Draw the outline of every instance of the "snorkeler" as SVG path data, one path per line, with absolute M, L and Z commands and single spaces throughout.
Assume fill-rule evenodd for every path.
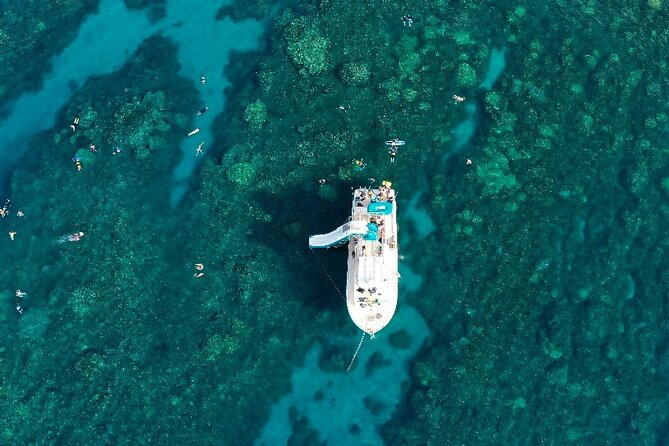
M 56 243 L 72 242 L 76 242 L 81 240 L 81 238 L 85 235 L 84 232 L 76 232 L 59 237 L 56 241 Z
M 74 162 L 77 169 L 77 171 L 82 171 L 83 166 L 82 166 L 81 162 L 80 157 L 75 155 L 74 157 L 73 155 L 72 161 Z
M 0 218 L 3 218 L 9 215 L 10 212 L 9 209 L 11 206 L 11 200 L 9 199 L 7 199 L 3 207 L 0 208 Z
M 73 242 L 81 240 L 81 239 L 84 235 L 84 232 L 77 232 L 70 234 L 68 237 L 68 241 Z
M 394 164 L 397 153 L 397 147 L 395 146 L 391 146 L 388 150 L 389 156 L 390 154 L 390 160 L 392 164 L 393 162 Z
M 405 141 L 400 140 L 397 138 L 395 138 L 384 143 L 388 146 L 389 146 L 388 151 L 389 154 L 391 159 L 391 163 L 394 163 L 398 150 L 399 147 L 405 145 Z
M 208 111 L 208 107 L 206 106 L 202 108 L 197 112 L 197 116 L 199 116 L 207 112 Z
M 70 128 L 71 128 L 73 132 L 76 131 L 77 125 L 78 125 L 80 120 L 79 117 L 75 117 L 72 124 L 70 124 Z
M 201 76 L 200 81 L 200 82 L 203 86 L 206 82 L 206 78 L 205 76 Z
M 204 142 L 201 142 L 196 149 L 196 156 L 198 156 L 203 153 L 203 149 L 202 148 L 204 144 Z

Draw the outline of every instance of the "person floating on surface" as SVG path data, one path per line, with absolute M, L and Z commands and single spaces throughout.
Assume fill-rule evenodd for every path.
M 395 146 L 391 146 L 388 151 L 390 158 L 391 163 L 394 163 L 397 155 L 397 147 Z
M 198 156 L 203 153 L 202 146 L 203 148 L 204 142 L 201 142 L 196 149 L 196 156 Z
M 197 116 L 199 116 L 207 112 L 208 111 L 208 107 L 206 106 L 202 108 L 197 112 Z
M 197 263 L 194 265 L 197 272 L 193 274 L 193 277 L 198 278 L 200 278 L 204 276 L 204 273 L 202 272 L 204 268 L 204 264 L 202 263 Z
M 358 159 L 354 160 L 354 163 L 359 170 L 363 170 L 365 167 L 365 165 L 362 159 Z
M 9 231 L 9 236 L 12 241 L 15 240 L 15 235 L 18 233 L 15 231 Z
M 27 293 L 22 291 L 19 289 L 17 289 L 15 293 L 16 297 L 22 298 L 26 296 L 27 294 Z
M 402 19 L 404 26 L 408 26 L 411 27 L 413 23 L 413 20 L 411 15 L 404 15 L 402 18 Z
M 75 155 L 74 157 L 73 155 L 72 161 L 74 162 L 77 169 L 77 171 L 82 171 L 83 166 L 82 166 L 81 162 L 80 157 Z
M 346 111 L 352 108 L 351 107 L 350 105 L 343 106 L 345 105 L 341 105 L 336 108 L 339 110 L 341 110 Z
M 201 76 L 200 81 L 200 82 L 203 86 L 206 82 L 206 78 L 205 76 Z
M 75 233 L 68 234 L 61 237 L 56 240 L 57 243 L 72 242 L 80 241 L 83 236 L 85 235 L 84 232 L 73 232 Z
M 71 128 L 73 132 L 76 131 L 77 126 L 79 123 L 80 119 L 79 117 L 75 117 L 72 124 L 70 124 L 70 128 Z
M 397 154 L 398 150 L 399 147 L 405 145 L 405 141 L 402 141 L 397 138 L 393 139 L 385 142 L 385 143 L 388 147 L 389 145 L 388 152 L 390 154 L 391 162 L 393 163 L 395 162 L 395 158 Z
M 84 232 L 77 232 L 70 234 L 68 237 L 68 241 L 73 242 L 81 240 L 81 238 L 85 235 Z

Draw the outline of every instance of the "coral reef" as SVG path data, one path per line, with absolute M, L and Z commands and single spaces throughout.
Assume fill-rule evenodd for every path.
M 65 0 L 56 2 L 48 0 L 40 0 L 22 3 L 5 2 L 0 15 L 0 104 L 5 104 L 23 92 L 36 90 L 40 85 L 44 74 L 49 70 L 51 57 L 59 53 L 74 39 L 79 25 L 85 17 L 97 8 L 99 0 Z
M 110 137 L 120 146 L 131 149 L 139 160 L 145 160 L 154 152 L 166 144 L 165 136 L 172 128 L 170 124 L 170 114 L 166 109 L 165 96 L 164 92 L 148 92 L 142 98 L 134 97 L 128 103 L 124 104 L 114 113 L 114 126 Z
M 363 63 L 357 62 L 355 63 L 347 63 L 343 64 L 339 71 L 339 75 L 342 81 L 347 84 L 352 85 L 361 85 L 365 83 L 369 80 L 370 76 L 370 72 L 368 66 Z
M 477 81 L 476 73 L 473 67 L 467 63 L 463 63 L 457 67 L 456 76 L 456 84 L 460 87 L 471 87 L 475 85 Z
M 285 35 L 288 43 L 286 47 L 287 52 L 290 58 L 297 67 L 301 69 L 301 72 L 309 75 L 317 75 L 322 73 L 329 67 L 328 58 L 329 40 L 321 34 L 315 22 L 302 17 L 293 20 L 286 28 Z
M 669 358 L 665 332 L 669 247 L 664 230 L 669 213 L 669 167 L 665 145 L 667 121 L 667 8 L 659 2 L 612 5 L 597 0 L 578 7 L 561 0 L 548 4 L 436 1 L 401 6 L 390 2 L 349 4 L 323 0 L 289 10 L 276 10 L 263 54 L 233 57 L 248 70 L 237 69 L 224 114 L 215 120 L 216 139 L 185 200 L 172 210 L 168 193 L 181 139 L 192 126 L 199 99 L 194 85 L 179 76 L 175 45 L 160 37 L 149 38 L 118 72 L 88 81 L 64 108 L 56 122 L 81 118 L 77 131 L 59 127 L 39 135 L 11 178 L 12 212 L 0 225 L 18 233 L 15 241 L 3 236 L 0 300 L 3 338 L 17 340 L 0 347 L 0 410 L 3 416 L 0 444 L 120 444 L 130 439 L 148 443 L 206 444 L 231 437 L 239 444 L 252 444 L 275 402 L 291 389 L 290 373 L 322 333 L 354 334 L 336 291 L 326 287 L 317 262 L 343 279 L 342 258 L 335 253 L 315 260 L 305 247 L 306 237 L 349 213 L 350 186 L 389 177 L 397 187 L 400 206 L 428 218 L 429 228 L 421 230 L 415 214 L 402 231 L 401 247 L 406 256 L 401 303 L 415 305 L 433 330 L 422 350 L 410 363 L 411 382 L 404 384 L 403 399 L 382 433 L 387 444 L 584 444 L 666 444 Z M 63 15 L 22 14 L 12 5 L 0 23 L 3 69 L 0 97 L 5 100 L 31 87 L 63 40 L 43 40 L 54 27 L 76 22 L 95 2 L 59 2 Z M 502 49 L 507 69 L 491 90 L 478 87 L 493 49 Z M 309 421 L 292 412 L 293 443 L 321 441 Z M 469 120 L 477 125 L 468 144 L 455 149 L 453 130 Z M 392 164 L 383 142 L 395 136 L 407 141 Z M 398 332 L 389 339 L 398 350 L 412 343 L 411 332 Z M 10 75 L 30 54 L 39 59 L 13 82 Z M 263 14 L 269 3 L 258 0 L 236 14 Z M 347 354 L 337 348 L 324 352 L 332 370 Z M 364 399 L 365 409 L 376 414 L 390 409 L 375 398 Z M 377 355 L 367 366 L 370 374 L 390 358 Z M 29 289 L 18 313 L 14 288 Z M 86 232 L 79 242 L 58 242 L 73 231 Z M 404 25 L 401 16 L 414 13 L 413 26 Z M 84 169 L 79 173 L 70 159 L 77 155 Z M 31 2 L 25 12 L 35 12 L 44 2 Z M 139 8 L 161 2 L 127 2 Z M 351 161 L 363 159 L 362 171 Z M 77 417 L 63 416 L 65 406 Z M 38 413 L 39 423 L 25 422 Z
M 258 100 L 247 105 L 244 114 L 244 119 L 251 127 L 256 128 L 260 128 L 264 124 L 267 119 L 267 108 L 265 104 L 259 100 Z
M 253 163 L 241 162 L 234 164 L 228 168 L 226 173 L 228 180 L 242 187 L 250 186 L 252 182 L 256 176 L 256 167 Z

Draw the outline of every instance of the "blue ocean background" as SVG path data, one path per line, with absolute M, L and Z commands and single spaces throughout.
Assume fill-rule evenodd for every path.
M 155 0 L 0 1 L 0 352 L 0 444 L 331 445 L 668 444 L 667 219 L 669 215 L 668 6 L 663 0 L 632 2 L 362 2 L 303 2 Z M 337 288 L 345 289 L 346 253 L 336 249 L 309 251 L 308 235 L 330 231 L 348 218 L 353 187 L 391 180 L 398 194 L 401 263 L 400 302 L 393 322 L 373 339 L 365 338 L 350 371 L 346 371 L 362 335 L 349 319 Z M 396 137 L 406 141 L 392 164 L 383 142 Z

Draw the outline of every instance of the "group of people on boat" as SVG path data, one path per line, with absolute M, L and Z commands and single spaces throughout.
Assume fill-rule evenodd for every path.
M 393 203 L 395 196 L 394 190 L 392 188 L 392 183 L 388 181 L 383 181 L 380 186 L 378 195 L 377 199 L 380 201 L 387 201 Z
M 372 287 L 365 289 L 362 287 L 357 287 L 356 292 L 363 295 L 357 297 L 357 300 L 360 306 L 364 308 L 368 305 L 376 304 L 380 304 L 379 296 L 381 296 L 381 294 L 376 287 Z

